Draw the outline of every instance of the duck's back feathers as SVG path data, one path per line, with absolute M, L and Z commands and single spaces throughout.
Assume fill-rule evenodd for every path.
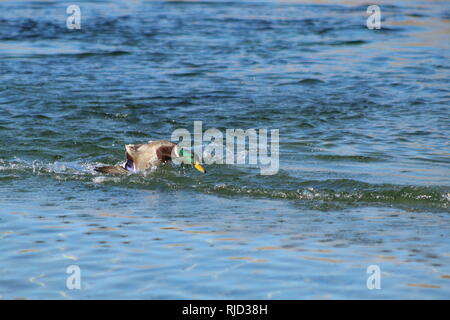
M 144 170 L 152 166 L 155 166 L 161 163 L 171 160 L 171 154 L 173 149 L 176 145 L 169 141 L 157 141 L 151 142 L 147 144 L 130 144 L 125 146 L 127 159 L 131 159 L 133 161 L 136 170 Z
M 149 168 L 172 160 L 172 152 L 176 144 L 169 141 L 161 140 L 147 143 L 148 144 L 131 144 L 125 145 L 127 163 L 123 166 L 110 166 L 98 167 L 94 169 L 95 171 L 110 174 L 126 174 L 137 171 L 143 171 Z

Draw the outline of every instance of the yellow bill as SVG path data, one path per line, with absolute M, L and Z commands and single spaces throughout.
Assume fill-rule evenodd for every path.
M 202 165 L 200 163 L 196 162 L 195 161 L 194 167 L 199 171 L 203 173 L 206 173 L 206 171 Z

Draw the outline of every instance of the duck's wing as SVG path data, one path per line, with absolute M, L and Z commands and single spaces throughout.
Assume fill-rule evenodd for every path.
M 123 167 L 115 165 L 117 166 L 108 166 L 98 167 L 94 168 L 95 171 L 108 174 L 127 174 L 130 172 Z

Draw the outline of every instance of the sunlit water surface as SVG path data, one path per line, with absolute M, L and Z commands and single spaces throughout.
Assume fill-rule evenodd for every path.
M 382 3 L 382 30 L 366 29 L 366 7 L 364 2 L 289 1 L 279 2 L 76 1 L 82 10 L 81 30 L 66 30 L 66 4 L 55 1 L 1 1 L 0 12 L 0 298 L 55 299 L 307 299 L 450 298 L 450 222 L 449 84 L 450 4 L 445 1 L 403 1 L 393 4 Z M 280 169 L 277 175 L 263 176 L 256 166 L 210 165 L 206 176 L 187 168 L 167 166 L 146 173 L 123 177 L 103 176 L 93 171 L 96 165 L 120 163 L 124 156 L 123 144 L 169 138 L 177 127 L 192 130 L 194 120 L 203 120 L 203 128 L 259 128 L 280 129 Z M 81 270 L 81 290 L 68 290 L 66 268 L 76 264 Z M 372 264 L 381 269 L 381 290 L 367 289 L 367 269 Z

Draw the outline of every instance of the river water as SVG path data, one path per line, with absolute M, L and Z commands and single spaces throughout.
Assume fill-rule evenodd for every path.
M 0 1 L 0 299 L 218 299 L 450 299 L 450 119 L 450 4 L 446 1 L 424 1 L 378 2 L 382 16 L 380 31 L 366 28 L 367 4 L 361 1 L 158 1 Z M 124 158 L 124 144 L 171 138 L 172 131 L 181 127 L 193 131 L 194 121 L 202 121 L 203 129 L 279 129 L 279 171 L 274 175 L 262 175 L 257 165 L 209 165 L 205 175 L 188 168 L 169 165 L 144 173 L 120 177 L 95 173 L 94 166 L 120 163 Z M 81 9 L 81 30 L 67 30 L 67 5 L 76 3 Z M 81 272 L 79 291 L 67 288 L 67 268 L 74 264 Z M 367 268 L 373 264 L 380 269 L 381 288 L 369 290 Z

